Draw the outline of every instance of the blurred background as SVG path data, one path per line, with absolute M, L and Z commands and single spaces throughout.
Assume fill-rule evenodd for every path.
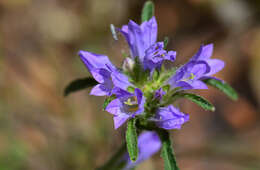
M 119 146 L 124 137 L 125 126 L 114 131 L 112 116 L 102 110 L 103 97 L 88 96 L 89 89 L 72 94 L 67 97 L 63 97 L 63 88 L 74 79 L 87 77 L 89 73 L 76 54 L 80 49 L 108 55 L 115 64 L 119 66 L 123 61 L 122 53 L 128 53 L 127 45 L 121 35 L 118 41 L 113 40 L 109 27 L 111 23 L 118 27 L 129 22 L 129 18 L 140 23 L 140 14 L 144 0 L 43 0 L 0 0 L 0 170 L 91 170 L 103 164 L 114 152 Z M 185 62 L 198 50 L 201 44 L 215 43 L 214 58 L 219 58 L 225 61 L 226 65 L 225 69 L 216 75 L 231 84 L 239 93 L 240 97 L 237 102 L 233 102 L 220 92 L 212 88 L 198 93 L 209 99 L 216 107 L 216 112 L 206 112 L 189 101 L 183 100 L 178 103 L 183 112 L 190 113 L 191 120 L 179 131 L 172 131 L 172 136 L 180 170 L 260 170 L 260 126 L 259 122 L 260 82 L 260 1 L 253 0 L 157 0 L 155 12 L 159 27 L 159 33 L 158 40 L 163 40 L 166 35 L 171 39 L 167 48 L 178 51 L 177 60 L 178 64 Z M 136 170 L 154 170 L 163 169 L 163 161 L 157 153 L 154 157 L 140 165 Z

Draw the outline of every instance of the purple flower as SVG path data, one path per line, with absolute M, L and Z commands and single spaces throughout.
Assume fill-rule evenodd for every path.
M 171 105 L 170 105 L 166 107 L 162 107 L 158 109 L 156 115 L 154 119 L 151 120 L 155 121 L 158 127 L 169 130 L 172 129 L 180 129 L 182 125 L 183 124 L 189 120 L 189 115 L 184 113 L 183 113 L 173 106 Z
M 147 132 L 143 132 L 138 138 L 138 146 L 139 152 L 137 160 L 135 162 L 131 162 L 131 161 L 128 154 L 127 155 L 127 159 L 128 161 L 126 166 L 124 170 L 128 170 L 132 168 L 151 157 L 153 155 L 158 152 L 161 147 L 161 142 L 159 136 L 154 132 L 151 131 Z
M 122 125 L 127 119 L 135 117 L 135 116 L 140 114 L 143 113 L 144 109 L 145 97 L 144 97 L 142 92 L 140 89 L 136 88 L 133 94 L 127 91 L 117 87 L 116 86 L 113 90 L 113 95 L 114 93 L 117 97 L 117 98 L 110 102 L 106 108 L 106 112 L 107 111 L 114 115 L 114 125 L 115 129 L 116 129 Z
M 94 87 L 93 88 L 90 93 L 92 95 L 99 96 L 103 96 L 108 95 L 108 96 L 112 95 L 112 91 L 114 87 L 114 84 L 124 89 L 128 89 L 126 88 L 132 84 L 128 82 L 128 77 L 120 72 L 110 61 L 107 56 L 96 54 L 89 52 L 85 51 L 81 51 L 80 50 L 79 55 L 91 74 L 94 78 L 99 84 Z
M 223 69 L 225 65 L 225 64 L 222 60 L 216 59 L 211 59 L 211 57 L 213 53 L 213 44 L 209 44 L 204 46 L 202 45 L 196 55 L 194 55 L 191 59 L 191 61 L 204 61 L 209 65 L 210 69 L 210 71 L 208 73 L 201 77 L 201 79 L 207 78 Z
M 128 24 L 129 25 L 125 25 L 120 29 L 119 30 L 123 35 L 128 43 L 132 57 L 139 57 L 140 61 L 143 62 L 143 59 L 145 55 L 145 51 L 153 44 L 156 42 L 157 36 L 157 23 L 155 17 L 153 17 L 148 21 L 143 22 L 141 25 L 136 24 L 134 21 L 130 20 Z
M 176 74 L 169 79 L 168 82 L 171 86 L 173 88 L 180 87 L 184 90 L 193 89 L 207 89 L 207 85 L 201 81 L 206 78 L 213 78 L 210 76 L 221 70 L 224 66 L 224 62 L 220 60 L 216 59 L 210 59 L 211 56 L 213 51 L 213 46 L 214 45 L 210 44 L 205 46 L 201 46 L 201 47 L 197 54 L 192 57 L 190 61 L 176 71 Z
M 148 69 L 153 70 L 155 68 L 160 68 L 164 60 L 174 61 L 176 57 L 176 53 L 175 51 L 171 51 L 167 52 L 168 51 L 164 50 L 164 43 L 162 42 L 157 42 L 148 48 L 145 52 L 144 60 L 143 65 L 144 65 L 144 69 Z
M 108 58 L 107 56 L 93 53 L 85 51 L 81 51 L 80 50 L 79 55 L 81 59 L 88 69 L 90 73 L 91 73 L 93 69 L 102 69 L 100 68 L 107 69 L 111 69 L 115 70 L 116 68 L 111 62 Z
M 162 88 L 161 88 L 157 90 L 156 90 L 154 95 L 154 99 L 161 100 L 164 94 L 165 95 L 166 94 L 165 91 L 164 92 Z
M 189 61 L 189 62 L 177 70 L 175 75 L 171 77 L 168 81 L 172 88 L 180 87 L 184 90 L 193 89 L 207 89 L 207 85 L 200 80 L 201 76 L 202 77 L 210 71 L 210 67 L 208 65 L 205 61 Z

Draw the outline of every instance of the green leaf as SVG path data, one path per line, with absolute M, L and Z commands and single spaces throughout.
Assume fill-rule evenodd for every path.
M 133 161 L 133 162 L 137 160 L 138 154 L 137 137 L 137 133 L 135 123 L 136 122 L 135 119 L 131 119 L 128 121 L 126 135 L 127 148 L 131 161 Z
M 238 99 L 238 95 L 236 91 L 228 84 L 224 82 L 214 79 L 209 79 L 211 78 L 203 80 L 205 83 L 218 89 L 224 93 L 230 98 L 233 100 L 237 100 Z
M 167 170 L 179 170 L 175 157 L 173 149 L 171 145 L 171 142 L 169 133 L 165 130 L 161 130 L 158 132 L 162 142 L 161 155 L 164 161 L 164 169 Z
M 165 37 L 163 42 L 164 44 L 164 49 L 166 49 L 169 42 L 169 38 L 167 37 Z
M 147 1 L 144 5 L 142 12 L 141 17 L 142 22 L 148 21 L 150 19 L 154 16 L 154 5 L 152 1 Z
M 97 84 L 96 80 L 90 77 L 86 77 L 88 78 L 78 79 L 77 79 L 73 81 L 65 88 L 64 92 L 64 96 L 68 96 L 70 93 L 85 89 L 85 88 L 92 87 Z
M 114 95 L 110 96 L 106 98 L 102 107 L 103 112 L 104 111 L 110 102 L 116 98 L 116 97 L 117 96 Z
M 215 111 L 215 107 L 208 101 L 204 98 L 198 95 L 190 93 L 186 93 L 178 92 L 173 95 L 173 100 L 175 100 L 179 98 L 185 98 L 190 100 L 195 103 L 201 107 L 206 110 L 213 111 Z

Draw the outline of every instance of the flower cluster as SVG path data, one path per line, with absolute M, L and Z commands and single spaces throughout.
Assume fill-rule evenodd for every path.
M 217 59 L 211 59 L 213 48 L 212 44 L 201 46 L 198 52 L 185 64 L 178 68 L 165 69 L 164 64 L 165 61 L 174 62 L 176 58 L 176 51 L 166 51 L 164 42 L 157 42 L 157 23 L 154 16 L 150 20 L 146 21 L 139 25 L 132 21 L 122 27 L 117 29 L 124 37 L 129 45 L 131 57 L 125 58 L 122 69 L 115 67 L 110 61 L 107 56 L 80 50 L 79 55 L 91 74 L 98 83 L 91 91 L 90 95 L 103 96 L 107 96 L 113 100 L 106 106 L 106 110 L 114 116 L 114 126 L 116 130 L 129 119 L 135 118 L 139 118 L 144 121 L 148 122 L 152 122 L 160 128 L 168 129 L 180 129 L 182 124 L 189 120 L 189 115 L 181 112 L 179 109 L 169 103 L 170 96 L 179 91 L 194 89 L 207 89 L 207 85 L 202 81 L 207 78 L 214 78 L 211 76 L 221 70 L 224 66 L 224 62 Z

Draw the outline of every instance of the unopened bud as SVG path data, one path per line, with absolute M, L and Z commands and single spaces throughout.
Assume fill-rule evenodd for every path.
M 132 72 L 132 71 L 134 67 L 135 62 L 134 61 L 132 58 L 127 57 L 127 59 L 126 57 L 123 63 L 123 67 L 122 65 L 124 71 L 128 72 Z

